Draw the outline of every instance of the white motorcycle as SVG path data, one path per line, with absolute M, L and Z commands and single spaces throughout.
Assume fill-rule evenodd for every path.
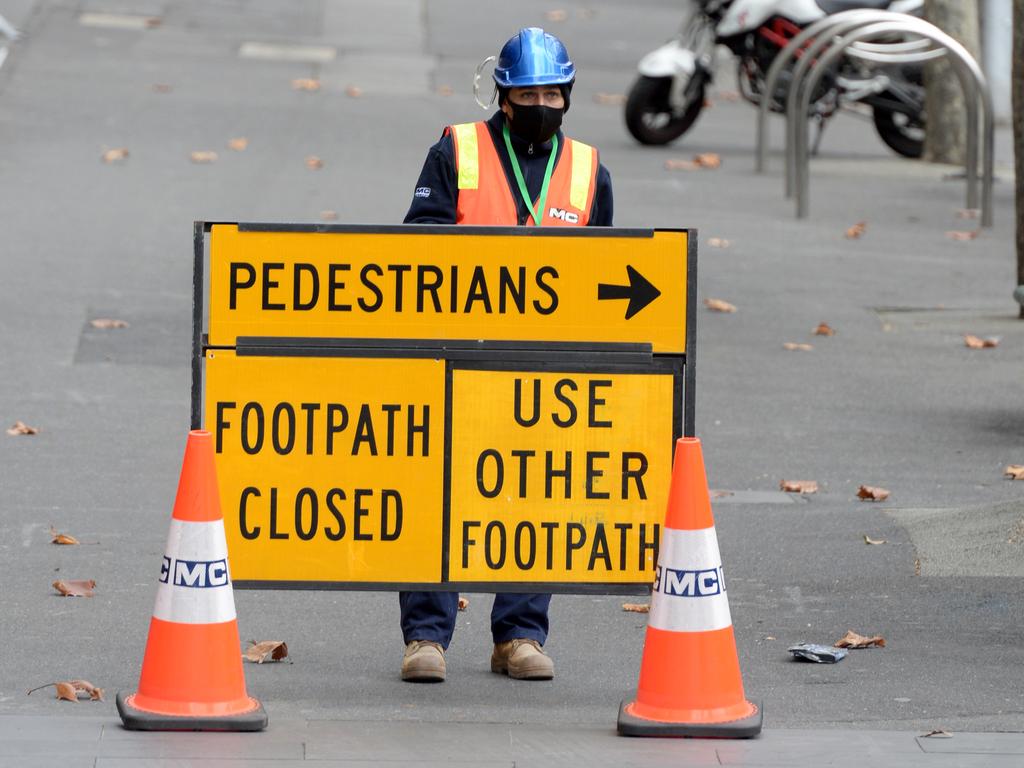
M 705 90 L 714 77 L 714 49 L 718 43 L 732 50 L 738 61 L 738 79 L 742 96 L 756 106 L 764 96 L 764 77 L 773 59 L 801 29 L 829 14 L 860 8 L 866 8 L 921 15 L 922 0 L 687 0 L 684 20 L 675 38 L 648 54 L 638 63 L 639 77 L 631 87 L 624 110 L 627 129 L 638 142 L 651 145 L 669 144 L 691 128 L 705 104 Z M 859 101 L 871 106 L 875 127 L 881 139 L 898 154 L 918 159 L 924 150 L 924 93 L 921 65 L 905 65 L 871 69 L 845 58 L 830 77 L 826 77 L 813 95 L 811 114 L 819 123 L 819 137 L 826 121 L 847 101 Z M 771 94 L 773 112 L 784 110 L 784 92 Z

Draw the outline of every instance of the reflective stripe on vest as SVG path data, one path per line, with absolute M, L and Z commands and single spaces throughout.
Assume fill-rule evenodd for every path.
M 477 132 L 475 124 L 468 123 L 455 125 L 454 130 L 458 155 L 458 189 L 477 189 L 479 185 L 479 155 L 477 141 Z
M 590 147 L 575 140 L 570 139 L 572 154 L 572 166 L 570 190 L 570 202 L 573 207 L 589 212 L 587 205 L 592 167 L 592 153 Z
M 486 122 L 452 125 L 451 130 L 454 140 L 459 192 L 456 221 L 462 224 L 518 225 L 516 201 Z M 548 226 L 579 226 L 587 224 L 596 186 L 597 161 L 596 150 L 585 143 L 567 138 L 556 163 L 549 188 L 545 211 L 541 212 L 542 224 Z M 532 217 L 525 224 L 533 225 Z

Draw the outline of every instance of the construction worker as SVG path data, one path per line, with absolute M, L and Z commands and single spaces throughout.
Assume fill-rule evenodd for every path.
M 611 226 L 614 213 L 610 175 L 593 147 L 566 137 L 559 128 L 569 106 L 576 70 L 562 41 L 538 28 L 524 28 L 507 41 L 496 60 L 493 76 L 499 109 L 486 121 L 448 126 L 429 151 L 404 223 L 527 226 Z M 491 671 L 526 680 L 549 680 L 554 675 L 552 659 L 541 649 L 547 638 L 550 594 L 501 594 L 496 595 L 490 617 L 494 647 L 491 659 Z M 442 682 L 446 675 L 444 652 L 451 640 L 456 620 L 458 597 L 456 592 L 401 592 L 401 624 L 406 645 L 401 674 L 403 681 Z

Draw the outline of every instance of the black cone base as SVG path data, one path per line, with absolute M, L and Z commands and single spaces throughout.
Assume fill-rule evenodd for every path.
M 727 738 L 734 739 L 751 738 L 759 735 L 762 729 L 763 711 L 759 701 L 750 701 L 755 707 L 755 713 L 743 719 L 718 723 L 671 723 L 640 718 L 627 712 L 626 707 L 630 702 L 623 700 L 620 706 L 617 728 L 619 734 L 625 736 L 656 737 Z
M 244 732 L 259 731 L 265 729 L 268 723 L 268 717 L 260 702 L 253 698 L 254 709 L 243 713 L 213 717 L 179 716 L 155 713 L 138 709 L 132 706 L 127 700 L 130 696 L 120 692 L 116 695 L 116 706 L 125 728 L 129 730 L 168 731 L 221 731 Z

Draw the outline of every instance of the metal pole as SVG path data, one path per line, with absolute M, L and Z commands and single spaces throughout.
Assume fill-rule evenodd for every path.
M 984 122 L 983 139 L 984 162 L 982 206 L 982 227 L 992 226 L 991 200 L 994 164 L 994 126 L 991 97 L 983 74 L 977 63 L 959 43 L 932 25 L 914 18 L 912 22 L 882 22 L 852 31 L 826 52 L 809 74 L 800 102 L 805 113 L 809 108 L 811 94 L 827 67 L 841 55 L 848 46 L 863 39 L 900 31 L 909 32 L 931 39 L 935 43 L 944 47 L 953 54 L 953 61 L 969 105 L 973 104 L 973 115 L 970 109 L 968 119 L 974 119 L 974 165 L 968 168 L 968 184 L 977 171 L 977 100 L 981 98 Z M 808 213 L 807 130 L 803 124 L 804 130 L 798 132 L 795 149 L 797 157 L 797 216 L 803 219 Z M 971 141 L 971 130 L 967 140 Z

